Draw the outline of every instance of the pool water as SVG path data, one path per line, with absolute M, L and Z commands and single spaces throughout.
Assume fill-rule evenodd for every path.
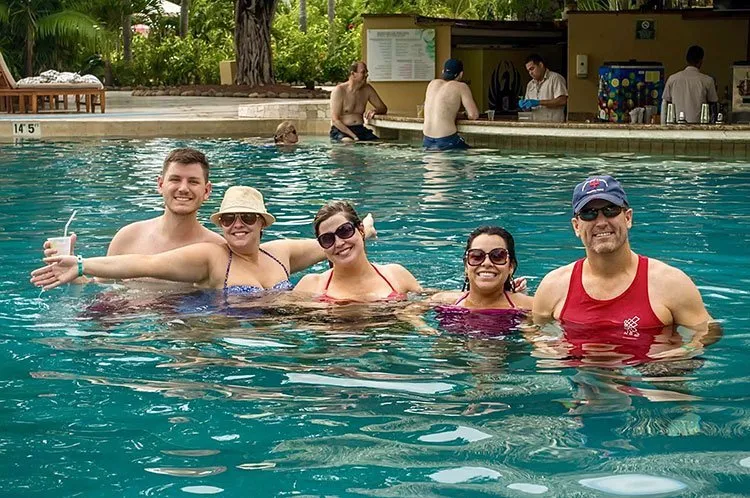
M 750 490 L 750 233 L 750 163 L 671 159 L 634 155 L 566 156 L 475 151 L 465 154 L 425 154 L 414 148 L 395 146 L 331 146 L 319 141 L 288 151 L 235 140 L 162 140 L 0 144 L 0 181 L 2 185 L 0 320 L 0 480 L 3 496 L 290 496 L 663 496 L 741 496 Z M 70 286 L 42 294 L 28 283 L 28 271 L 38 266 L 43 239 L 59 234 L 72 210 L 79 210 L 72 227 L 79 236 L 78 253 L 102 256 L 118 226 L 159 214 L 162 202 L 154 186 L 168 150 L 189 144 L 208 153 L 214 192 L 199 214 L 206 224 L 228 185 L 241 184 L 259 187 L 278 221 L 263 237 L 310 237 L 312 215 L 326 199 L 352 199 L 361 213 L 373 212 L 380 237 L 367 245 L 372 261 L 403 263 L 427 288 L 460 289 L 462 277 L 461 255 L 467 234 L 481 224 L 500 224 L 515 234 L 521 275 L 528 276 L 532 292 L 547 271 L 582 256 L 584 250 L 569 226 L 571 186 L 589 174 L 607 172 L 622 180 L 635 211 L 631 240 L 634 250 L 682 268 L 696 281 L 711 314 L 722 321 L 724 336 L 696 359 L 606 370 L 551 366 L 538 358 L 520 333 L 498 338 L 420 334 L 386 307 L 303 310 L 291 306 L 226 309 L 196 305 L 184 291 L 101 285 Z M 426 313 L 429 324 L 438 326 L 433 313 Z

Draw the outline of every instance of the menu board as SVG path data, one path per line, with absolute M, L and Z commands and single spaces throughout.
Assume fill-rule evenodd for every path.
M 370 81 L 431 81 L 435 76 L 435 29 L 367 29 L 367 62 Z

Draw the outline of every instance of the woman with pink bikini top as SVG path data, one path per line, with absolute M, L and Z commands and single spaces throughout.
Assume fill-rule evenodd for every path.
M 317 239 L 331 265 L 331 270 L 317 274 L 309 274 L 302 278 L 293 290 L 297 294 L 315 296 L 318 300 L 337 303 L 358 302 L 369 302 L 406 299 L 406 292 L 421 292 L 421 287 L 412 274 L 402 266 L 397 264 L 376 265 L 370 262 L 365 251 L 364 234 L 362 223 L 352 205 L 342 200 L 326 203 L 318 212 L 314 220 L 314 228 Z

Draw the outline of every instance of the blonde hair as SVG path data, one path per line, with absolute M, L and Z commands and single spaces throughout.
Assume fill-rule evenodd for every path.
M 294 125 L 291 121 L 282 121 L 277 127 L 274 137 L 274 143 L 279 143 L 283 142 L 284 136 L 291 131 L 296 129 Z

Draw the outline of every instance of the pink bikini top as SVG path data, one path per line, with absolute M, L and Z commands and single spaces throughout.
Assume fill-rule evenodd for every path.
M 463 296 L 458 299 L 453 305 L 454 306 L 458 306 L 468 297 L 469 293 L 470 292 L 466 292 Z M 504 291 L 504 294 L 507 300 L 511 307 L 511 309 L 515 309 L 516 307 L 512 301 L 507 291 Z
M 391 289 L 391 293 L 386 298 L 382 299 L 383 301 L 388 300 L 401 300 L 405 298 L 405 294 L 398 292 L 386 277 L 371 263 L 370 263 L 375 272 L 386 282 Z M 334 272 L 332 268 L 323 292 L 319 299 L 320 301 L 329 302 L 357 302 L 356 300 L 346 299 L 340 299 L 332 297 L 327 294 L 327 291 L 333 277 Z
M 452 305 L 442 305 L 435 308 L 440 327 L 452 333 L 490 337 L 507 335 L 513 333 L 526 315 L 526 311 L 516 308 L 509 295 L 506 291 L 505 296 L 511 306 L 507 309 L 469 309 L 459 305 L 469 296 L 468 291 Z

